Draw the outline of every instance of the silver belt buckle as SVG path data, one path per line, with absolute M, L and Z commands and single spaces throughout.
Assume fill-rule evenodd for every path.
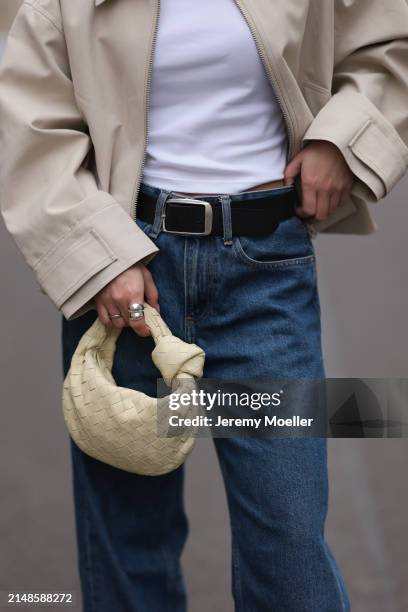
M 162 231 L 166 233 L 190 236 L 205 236 L 211 234 L 213 219 L 213 212 L 211 204 L 209 202 L 197 199 L 189 198 L 173 197 L 167 199 L 164 208 L 162 215 Z M 192 204 L 204 207 L 204 230 L 201 232 L 181 232 L 167 229 L 165 223 L 166 215 L 165 208 L 168 203 Z

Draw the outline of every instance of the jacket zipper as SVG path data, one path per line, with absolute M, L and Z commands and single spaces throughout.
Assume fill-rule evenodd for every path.
M 293 124 L 284 101 L 281 91 L 280 83 L 275 71 L 271 68 L 269 64 L 266 60 L 266 55 L 263 44 L 259 39 L 250 19 L 247 9 L 240 0 L 234 0 L 245 20 L 247 24 L 255 43 L 260 57 L 272 87 L 274 91 L 284 119 L 289 142 L 288 153 L 289 160 L 292 157 L 294 149 L 294 133 Z M 144 153 L 142 157 L 136 182 L 134 187 L 131 208 L 131 216 L 135 221 L 137 209 L 137 199 L 143 173 L 145 163 L 148 138 L 149 124 L 149 102 L 154 48 L 156 42 L 160 9 L 160 0 L 156 0 L 156 8 L 154 18 L 154 27 L 150 52 L 148 75 L 145 91 L 145 123 L 144 146 Z
M 266 55 L 264 47 L 262 43 L 259 39 L 248 12 L 246 8 L 241 0 L 234 0 L 234 1 L 241 12 L 247 24 L 255 43 L 260 57 L 264 66 L 265 70 L 275 94 L 285 122 L 289 142 L 288 153 L 288 161 L 292 158 L 294 151 L 294 129 L 292 120 L 289 114 L 283 97 L 279 79 L 276 71 L 269 64 L 266 59 Z
M 160 0 L 156 0 L 156 4 L 154 18 L 154 28 L 152 36 L 152 41 L 150 51 L 148 74 L 145 89 L 145 122 L 144 145 L 144 152 L 140 164 L 139 170 L 133 192 L 133 195 L 131 205 L 131 212 L 130 212 L 132 219 L 136 220 L 137 206 L 137 200 L 145 163 L 148 138 L 149 124 L 149 106 L 150 88 L 153 60 L 153 56 L 157 35 L 160 6 Z

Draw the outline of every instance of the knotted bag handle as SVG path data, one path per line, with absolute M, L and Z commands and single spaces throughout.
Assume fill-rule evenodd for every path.
M 171 331 L 160 315 L 158 311 L 145 302 L 144 307 L 144 319 L 150 330 L 155 344 L 151 357 L 169 388 L 176 377 L 180 379 L 193 377 L 197 379 L 202 377 L 205 357 L 204 350 L 194 344 L 187 343 L 173 335 Z M 83 355 L 85 360 L 87 351 L 95 351 L 96 357 L 108 376 L 112 369 L 116 343 L 123 328 L 107 327 L 97 318 L 89 329 L 80 340 L 76 352 Z
M 172 336 L 172 333 L 162 318 L 157 310 L 145 302 L 144 305 L 144 319 L 149 328 L 154 341 L 156 346 L 162 337 L 166 336 Z

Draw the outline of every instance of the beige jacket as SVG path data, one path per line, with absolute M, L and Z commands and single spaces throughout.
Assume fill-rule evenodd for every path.
M 11 29 L 0 71 L 0 166 L 1 208 L 5 223 L 42 289 L 69 320 L 94 307 L 93 296 L 109 281 L 137 261 L 149 261 L 157 251 L 156 245 L 135 225 L 135 201 L 141 180 L 147 138 L 148 100 L 152 53 L 160 5 L 158 0 L 25 0 Z M 385 197 L 408 168 L 408 0 L 235 0 L 250 27 L 284 115 L 289 141 L 288 161 L 302 148 L 308 139 L 326 139 L 338 145 L 355 177 L 351 198 L 326 221 L 313 224 L 316 231 L 365 234 L 376 230 L 367 205 Z

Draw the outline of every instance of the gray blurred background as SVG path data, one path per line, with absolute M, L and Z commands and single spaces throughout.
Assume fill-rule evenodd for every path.
M 0 371 L 2 398 L 0 437 L 0 590 L 26 590 L 79 591 L 77 572 L 68 441 L 61 412 L 62 364 L 60 350 L 60 314 L 42 293 L 6 231 L 0 222 L 0 277 L 2 281 Z M 405 178 L 389 197 L 374 208 L 379 231 L 372 237 L 319 236 L 317 243 L 319 283 L 323 316 L 325 357 L 328 377 L 407 377 L 406 320 L 408 309 L 406 230 L 408 226 L 408 182 Z M 343 439 L 329 441 L 331 492 L 327 534 L 344 575 L 355 612 L 404 612 L 408 609 L 407 476 L 408 445 L 406 440 Z M 232 612 L 230 592 L 229 528 L 226 501 L 211 440 L 200 440 L 187 463 L 186 501 L 192 532 L 183 558 L 191 612 Z M 0 54 L 9 24 L 19 4 L 20 0 L 0 0 Z M 27 302 L 31 307 L 27 318 Z

